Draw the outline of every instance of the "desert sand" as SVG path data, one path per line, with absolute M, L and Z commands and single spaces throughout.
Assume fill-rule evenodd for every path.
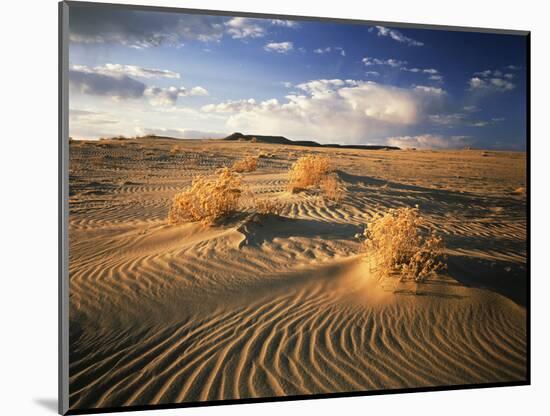
M 173 140 L 162 138 L 70 142 L 70 405 L 72 409 L 359 391 L 399 388 L 518 381 L 526 379 L 526 153 L 473 150 L 450 151 L 331 149 L 219 140 Z M 359 250 L 358 234 L 374 213 L 416 204 L 446 242 L 449 268 L 438 276 L 419 284 L 388 278 L 381 281 L 371 278 L 371 268 Z M 212 172 L 248 155 L 260 156 L 257 170 L 242 175 L 251 192 L 264 198 L 278 198 L 285 204 L 280 216 L 258 216 L 245 198 L 242 210 L 220 225 L 206 226 L 196 223 L 169 225 L 166 220 L 172 197 L 190 184 L 193 175 Z M 286 188 L 288 168 L 298 157 L 309 154 L 328 155 L 347 191 L 340 203 L 330 202 L 314 191 L 289 193 Z

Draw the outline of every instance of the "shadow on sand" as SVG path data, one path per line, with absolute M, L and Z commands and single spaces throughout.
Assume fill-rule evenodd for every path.
M 238 227 L 238 231 L 246 237 L 242 244 L 243 245 L 254 247 L 259 247 L 266 242 L 272 242 L 277 238 L 285 239 L 292 238 L 318 238 L 327 240 L 342 239 L 353 239 L 355 235 L 360 232 L 362 228 L 357 225 L 328 222 L 312 219 L 290 218 L 273 215 L 268 215 L 264 216 L 256 216 Z
M 450 256 L 448 260 L 448 270 L 449 274 L 463 285 L 472 287 L 488 289 L 504 296 L 522 306 L 526 306 L 527 296 L 527 281 L 528 277 L 526 269 L 524 265 L 515 262 L 495 261 L 463 256 Z

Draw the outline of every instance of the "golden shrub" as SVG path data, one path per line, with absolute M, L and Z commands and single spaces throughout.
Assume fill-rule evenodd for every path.
M 292 166 L 289 172 L 289 180 L 288 189 L 293 192 L 299 189 L 304 189 L 313 186 L 320 185 L 321 180 L 330 172 L 330 161 L 328 157 L 315 155 L 307 155 L 309 156 L 300 157 Z
M 242 173 L 247 172 L 252 172 L 256 170 L 257 169 L 257 165 L 258 157 L 250 156 L 248 156 L 243 159 L 237 161 L 233 164 L 232 169 L 236 172 Z
M 329 175 L 322 178 L 320 183 L 320 187 L 323 194 L 326 198 L 335 202 L 339 202 L 343 198 L 344 194 L 344 188 L 342 183 L 335 174 Z
M 255 208 L 258 213 L 262 215 L 280 215 L 285 205 L 280 201 L 276 199 L 262 199 L 255 202 Z
M 170 154 L 176 154 L 180 152 L 181 150 L 180 146 L 179 145 L 175 145 L 170 148 Z
M 420 215 L 418 207 L 408 208 L 391 209 L 384 215 L 377 214 L 368 225 L 364 233 L 363 249 L 374 262 L 374 268 L 379 278 L 395 273 L 399 275 L 401 280 L 412 280 L 420 282 L 446 267 L 443 240 L 432 231 L 422 232 L 427 226 L 425 219 Z
M 242 184 L 240 176 L 227 167 L 218 170 L 216 177 L 199 176 L 194 179 L 191 186 L 186 190 L 175 195 L 173 199 L 168 218 L 169 223 L 174 224 L 186 222 L 194 222 L 198 221 L 206 225 L 214 223 L 237 209 L 239 200 L 242 193 Z

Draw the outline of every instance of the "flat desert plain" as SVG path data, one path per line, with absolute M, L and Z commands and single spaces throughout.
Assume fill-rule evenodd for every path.
M 221 140 L 179 140 L 153 137 L 123 140 L 70 141 L 70 405 L 71 409 L 204 401 L 517 381 L 526 379 L 526 302 L 527 298 L 526 239 L 526 153 L 473 150 L 449 151 L 378 150 L 319 148 Z M 374 214 L 417 205 L 430 226 L 445 239 L 448 269 L 421 283 L 391 278 L 375 279 L 358 237 Z M 248 190 L 237 213 L 210 227 L 195 223 L 169 224 L 167 218 L 173 196 L 188 187 L 196 174 L 213 174 L 218 167 L 229 166 L 248 155 L 259 156 L 256 171 L 241 174 Z M 337 204 L 313 189 L 295 193 L 287 192 L 288 170 L 301 155 L 327 155 L 346 192 Z M 280 215 L 257 215 L 252 199 L 259 197 L 281 201 Z

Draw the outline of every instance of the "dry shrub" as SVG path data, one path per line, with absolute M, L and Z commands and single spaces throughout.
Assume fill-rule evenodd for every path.
M 194 179 L 190 188 L 174 196 L 168 218 L 169 223 L 174 224 L 186 222 L 200 222 L 206 225 L 213 224 L 237 209 L 239 200 L 242 193 L 242 184 L 240 176 L 227 167 L 218 170 L 216 177 L 199 176 Z
M 526 188 L 524 187 L 520 187 L 514 190 L 515 195 L 516 194 L 525 194 L 526 192 Z
M 262 215 L 280 215 L 284 207 L 284 204 L 278 200 L 274 199 L 263 199 L 256 201 L 255 206 L 257 212 Z
M 320 185 L 321 181 L 330 171 L 330 162 L 328 157 L 313 155 L 307 155 L 309 156 L 300 157 L 292 166 L 289 172 L 289 182 L 288 186 L 289 190 L 293 192 L 300 189 L 304 189 L 313 186 Z
M 445 263 L 444 246 L 443 240 L 432 231 L 428 233 L 422 231 L 426 226 L 425 219 L 420 215 L 418 207 L 413 208 L 407 208 L 391 209 L 384 215 L 377 214 L 369 224 L 364 233 L 363 249 L 373 258 L 376 272 L 379 278 L 397 273 L 402 281 L 411 279 L 417 282 L 422 281 L 446 267 Z
M 258 158 L 253 156 L 248 156 L 243 159 L 237 161 L 233 164 L 232 169 L 236 172 L 242 173 L 247 172 L 252 172 L 256 170 L 257 168 L 257 164 Z
M 342 198 L 344 194 L 344 190 L 343 185 L 336 175 L 329 175 L 322 178 L 320 183 L 320 187 L 323 194 L 326 198 L 335 202 L 339 202 Z
M 180 146 L 179 145 L 176 145 L 172 146 L 170 150 L 170 154 L 174 155 L 175 154 L 179 153 L 181 150 Z

